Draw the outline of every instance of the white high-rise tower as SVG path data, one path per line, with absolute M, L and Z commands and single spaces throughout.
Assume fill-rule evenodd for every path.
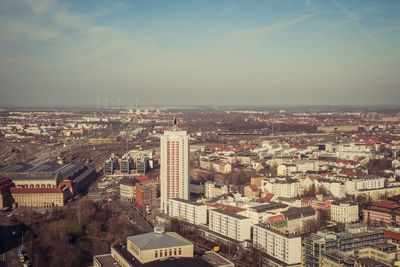
M 164 133 L 161 137 L 160 144 L 161 166 L 160 174 L 161 186 L 161 209 L 167 214 L 169 200 L 173 198 L 189 199 L 189 136 L 186 131 L 180 131 L 175 128 L 173 131 L 164 131 Z M 176 125 L 176 120 L 174 120 L 174 125 Z

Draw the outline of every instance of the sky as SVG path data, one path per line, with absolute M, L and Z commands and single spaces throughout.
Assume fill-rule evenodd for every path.
M 0 0 L 0 106 L 96 106 L 99 101 L 103 107 L 106 99 L 108 106 L 116 105 L 119 98 L 120 105 L 141 105 L 394 105 L 399 105 L 400 93 L 400 0 L 359 1 L 327 0 L 226 1 L 222 0 L 182 1 L 55 0 Z

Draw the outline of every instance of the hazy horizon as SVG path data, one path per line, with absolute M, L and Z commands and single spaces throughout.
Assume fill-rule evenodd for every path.
M 87 107 L 104 106 L 106 97 L 108 107 L 116 106 L 118 97 L 121 106 L 135 105 L 137 98 L 140 106 L 319 106 L 323 105 L 344 106 L 397 105 L 400 97 L 400 1 L 394 1 L 250 1 L 144 1 L 67 1 L 47 0 L 27 1 L 1 0 L 0 5 L 0 107 L 45 107 L 54 106 Z

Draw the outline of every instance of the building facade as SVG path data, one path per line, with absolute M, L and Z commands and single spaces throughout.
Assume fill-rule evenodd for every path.
M 189 136 L 186 131 L 180 131 L 175 130 L 171 131 L 165 131 L 161 138 L 160 143 L 161 165 L 160 175 L 161 183 L 161 209 L 167 212 L 169 200 L 173 198 L 189 199 L 189 187 L 190 183 L 189 178 Z
M 190 201 L 182 199 L 171 199 L 169 206 L 169 216 L 178 218 L 179 219 L 196 225 L 201 224 L 207 224 L 207 207 L 203 204 Z
M 221 195 L 226 194 L 228 194 L 230 191 L 230 187 L 231 186 L 220 183 L 212 181 L 207 181 L 205 184 L 205 194 L 206 198 L 214 198 Z
M 355 202 L 333 201 L 331 204 L 331 220 L 336 222 L 343 223 L 348 223 L 355 222 L 359 220 L 358 205 L 359 204 Z
M 267 254 L 272 257 L 271 261 L 270 266 L 301 266 L 301 236 L 296 236 L 290 235 L 287 231 L 277 228 L 268 224 L 255 224 L 253 230 L 253 244 L 254 246 Z
M 250 230 L 251 226 L 250 219 L 244 216 L 231 212 L 226 211 L 219 209 L 209 210 L 209 228 L 210 230 L 231 238 L 240 241 L 242 241 L 246 239 L 250 239 Z
M 148 210 L 152 210 L 160 208 L 159 205 L 160 205 L 158 197 L 158 193 L 160 185 L 159 181 L 157 180 L 158 181 L 137 183 L 136 186 L 136 203 L 141 207 L 144 209 Z
M 10 189 L 12 196 L 14 200 L 14 205 L 17 207 L 37 207 L 41 208 L 52 207 L 62 207 L 65 205 L 66 201 L 70 195 L 70 190 L 65 187 L 63 188 L 12 188 Z
M 120 196 L 121 200 L 125 201 L 132 202 L 135 200 L 136 196 L 136 184 L 134 179 L 127 178 L 123 178 L 120 183 Z

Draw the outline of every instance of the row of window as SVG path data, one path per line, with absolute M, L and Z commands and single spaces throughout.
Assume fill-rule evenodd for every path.
M 169 256 L 168 253 L 168 249 L 166 249 L 165 248 L 164 253 L 163 255 L 163 250 L 155 251 L 155 258 L 161 257 L 176 256 L 177 256 L 177 248 L 174 248 L 172 253 L 172 248 L 170 248 L 169 251 Z M 182 253 L 182 252 L 181 248 L 178 248 L 178 255 L 181 255 Z

